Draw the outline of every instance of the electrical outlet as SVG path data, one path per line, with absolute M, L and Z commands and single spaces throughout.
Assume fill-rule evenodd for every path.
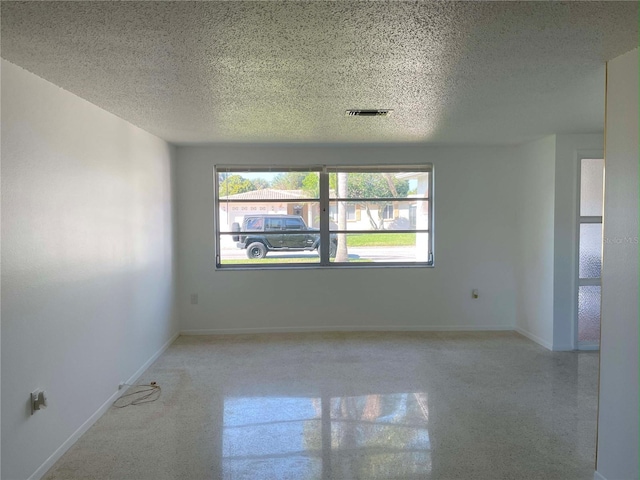
M 124 381 L 121 381 L 118 386 L 118 388 L 119 390 L 123 389 L 126 385 Z
M 194 305 L 198 304 L 198 294 L 191 294 L 190 298 L 190 302 L 193 306 Z
M 472 298 L 475 299 L 479 298 L 479 293 L 478 289 L 473 289 L 472 292 Z
M 31 413 L 32 415 L 37 411 L 46 408 L 47 404 L 47 396 L 46 391 L 42 390 L 36 390 L 30 394 Z

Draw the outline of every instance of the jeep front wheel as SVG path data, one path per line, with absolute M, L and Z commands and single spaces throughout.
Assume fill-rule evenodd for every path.
M 260 259 L 265 257 L 267 253 L 267 249 L 266 249 L 265 245 L 259 242 L 254 242 L 247 247 L 247 254 L 248 258 L 253 259 Z

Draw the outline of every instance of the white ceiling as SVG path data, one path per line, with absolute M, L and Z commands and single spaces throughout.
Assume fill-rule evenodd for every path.
M 51 2 L 2 2 L 2 57 L 169 141 L 180 144 L 212 142 L 412 142 L 487 144 L 513 144 L 552 133 L 598 132 L 603 130 L 604 62 L 638 46 L 638 2 L 293 2 Z M 395 110 L 389 118 L 345 117 L 347 108 L 389 108 Z

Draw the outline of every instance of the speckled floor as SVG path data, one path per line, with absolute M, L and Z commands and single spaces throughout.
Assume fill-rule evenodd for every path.
M 293 334 L 199 337 L 180 337 L 139 381 L 157 381 L 162 387 L 162 396 L 155 403 L 110 410 L 47 472 L 46 480 L 71 479 L 155 480 L 164 479 L 342 479 L 436 479 L 591 480 L 593 476 L 597 396 L 597 353 L 552 353 L 515 333 L 417 333 Z

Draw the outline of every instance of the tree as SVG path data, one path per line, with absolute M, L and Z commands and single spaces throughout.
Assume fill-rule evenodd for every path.
M 256 190 L 259 190 L 269 188 L 269 182 L 265 179 L 261 178 L 257 178 L 252 180 L 253 185 Z
M 348 262 L 348 252 L 346 243 L 347 235 L 343 233 L 339 233 L 337 236 L 337 248 L 335 260 L 337 262 Z M 343 198 L 347 197 L 348 190 L 347 185 L 347 173 L 343 172 L 338 172 L 336 180 L 337 194 L 339 198 Z M 338 213 L 338 230 L 346 230 L 347 224 L 347 202 L 341 201 L 338 204 L 337 215 Z
M 399 180 L 389 173 L 348 173 L 348 187 L 347 189 L 349 198 L 401 198 L 407 196 L 409 189 L 409 182 L 406 180 Z M 356 202 L 360 207 L 365 209 L 367 214 L 372 228 L 376 230 L 383 229 L 384 225 L 383 216 L 385 207 L 394 203 L 386 200 L 384 201 Z M 378 218 L 374 219 L 371 209 L 375 204 Z
M 288 172 L 279 174 L 271 181 L 271 187 L 282 190 L 297 190 L 303 188 L 303 182 L 305 178 L 308 174 L 307 172 Z
M 309 197 L 314 198 L 319 198 L 319 174 L 316 172 L 310 172 L 305 175 L 302 181 L 302 189 Z
M 242 193 L 256 189 L 252 181 L 245 178 L 240 175 L 231 175 L 221 180 L 219 187 L 219 193 L 221 197 Z

